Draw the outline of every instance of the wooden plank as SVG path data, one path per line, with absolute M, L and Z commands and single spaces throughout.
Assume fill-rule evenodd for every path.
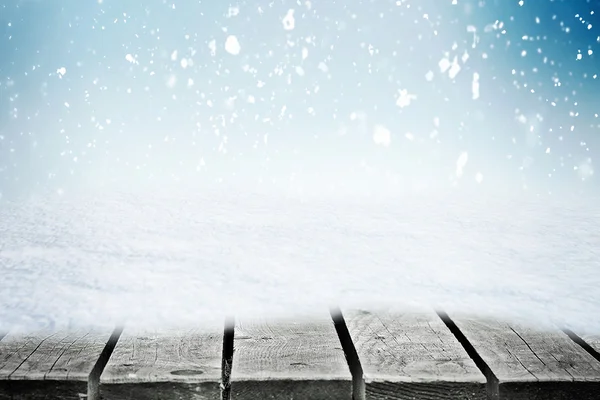
M 272 320 L 246 320 L 236 321 L 234 341 L 235 348 L 232 373 L 232 398 L 236 400 L 265 399 L 306 399 L 317 400 L 350 399 L 352 394 L 352 377 L 332 321 L 326 309 L 316 316 L 291 318 Z
M 590 334 L 589 332 L 579 335 L 571 330 L 567 328 L 561 329 L 568 335 L 571 340 L 577 344 L 586 352 L 599 362 L 600 362 L 600 334 Z
M 585 334 L 581 336 L 581 339 L 591 347 L 591 353 L 592 351 L 594 357 L 598 360 L 600 357 L 600 334 Z
M 100 378 L 100 392 L 103 398 L 114 400 L 125 399 L 141 399 L 188 398 L 196 400 L 215 400 L 220 399 L 221 354 L 223 335 L 223 326 L 207 327 L 208 328 L 183 330 L 165 329 L 150 331 L 133 330 L 126 327 L 113 353 Z
M 363 371 L 365 382 L 365 394 L 367 399 L 486 399 L 486 379 L 461 345 L 435 312 L 403 312 L 391 310 L 372 312 L 357 310 L 342 310 L 347 327 L 359 357 Z
M 111 334 L 110 330 L 90 331 L 18 333 L 8 333 L 0 342 L 0 399 L 78 399 L 82 396 L 87 395 L 88 378 L 107 342 Z
M 558 329 L 549 331 L 539 331 L 517 324 L 509 324 L 494 320 L 486 320 L 450 315 L 453 321 L 486 364 L 497 379 L 497 386 L 494 390 L 496 396 L 502 399 L 528 400 L 547 399 L 597 399 L 600 392 L 600 363 L 573 341 L 563 332 Z

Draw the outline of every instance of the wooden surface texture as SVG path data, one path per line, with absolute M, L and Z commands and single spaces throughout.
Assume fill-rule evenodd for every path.
M 358 353 L 364 373 L 366 399 L 486 399 L 486 379 L 466 352 L 435 312 L 418 314 L 389 311 L 374 312 L 355 310 L 342 310 L 353 342 Z
M 528 399 L 532 400 L 545 399 L 600 399 L 600 363 L 569 338 L 565 333 L 558 329 L 551 331 L 537 331 L 528 327 L 491 320 L 483 320 L 451 315 L 452 319 L 498 379 L 498 397 L 505 399 Z
M 318 311 L 313 316 L 257 319 L 228 319 L 229 323 L 193 329 L 167 329 L 140 331 L 129 327 L 90 331 L 20 333 L 16 332 L 0 333 L 0 400 L 157 400 L 161 399 L 196 400 L 339 400 L 416 400 L 451 399 L 464 400 L 487 399 L 533 400 L 600 399 L 600 334 L 579 335 L 567 329 L 540 330 L 517 324 L 435 312 L 409 312 L 393 309 L 372 310 L 333 309 Z
M 125 328 L 113 353 L 101 376 L 100 389 L 102 396 L 108 399 L 141 399 L 184 398 L 202 400 L 219 400 L 220 394 L 222 337 L 223 331 L 217 325 L 214 329 L 190 330 L 130 331 Z
M 321 317 L 278 320 L 244 320 L 238 321 L 235 328 L 233 369 L 232 374 L 232 399 L 254 399 L 258 398 L 269 399 L 347 399 L 351 398 L 352 378 L 340 342 L 329 314 L 325 310 Z
M 87 395 L 88 378 L 106 343 L 111 335 L 111 331 L 53 332 L 41 332 L 33 334 L 13 334 L 9 333 L 0 340 L 0 399 L 79 399 L 81 395 Z

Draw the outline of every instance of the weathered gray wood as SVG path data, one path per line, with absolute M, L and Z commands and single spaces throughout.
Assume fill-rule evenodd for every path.
M 180 330 L 140 331 L 130 330 L 126 327 L 113 353 L 100 378 L 100 392 L 103 397 L 111 400 L 128 399 L 160 399 L 171 398 L 175 399 L 216 400 L 220 397 L 221 358 L 223 327 L 216 326 L 198 330 Z
M 597 353 L 595 354 L 600 354 L 600 334 L 585 334 L 587 335 L 582 335 L 581 338 Z
M 0 399 L 79 399 L 81 395 L 87 395 L 88 378 L 105 345 L 111 334 L 111 330 L 98 330 L 96 331 L 52 332 L 29 334 L 9 333 L 0 342 Z
M 238 400 L 255 399 L 304 399 L 317 400 L 350 399 L 352 391 L 352 377 L 332 321 L 325 308 L 322 314 L 308 317 L 272 320 L 242 320 L 236 322 L 234 344 L 235 348 L 232 373 L 232 399 Z
M 477 319 L 456 315 L 449 315 L 491 370 L 498 380 L 496 395 L 502 399 L 528 400 L 551 399 L 598 399 L 600 395 L 600 363 L 591 356 L 559 329 L 541 332 L 518 324 L 509 324 L 498 321 Z
M 486 379 L 450 331 L 435 312 L 415 313 L 405 313 L 391 310 L 372 312 L 357 310 L 342 310 L 347 327 L 361 362 L 364 374 L 366 399 L 486 399 Z
M 578 345 L 586 352 L 599 362 L 600 362 L 600 335 L 587 333 L 583 335 L 579 335 L 571 330 L 567 328 L 562 328 L 563 332 L 574 342 Z

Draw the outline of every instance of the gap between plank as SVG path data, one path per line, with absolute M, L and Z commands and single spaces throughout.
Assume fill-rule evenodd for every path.
M 598 361 L 600 362 L 600 353 L 592 347 L 582 338 L 572 331 L 566 328 L 562 328 L 562 330 L 571 340 L 577 344 Z
M 498 379 L 484 360 L 450 317 L 444 311 L 436 310 L 437 314 L 466 351 L 469 356 L 484 375 L 487 381 L 486 388 L 488 399 L 495 400 L 499 399 L 499 381 Z
M 353 342 L 346 323 L 341 310 L 339 307 L 330 307 L 330 314 L 332 319 L 346 359 L 352 376 L 352 400 L 365 400 L 366 396 L 366 390 L 363 369 L 356 349 Z
M 101 374 L 109 361 L 112 354 L 124 329 L 123 323 L 114 328 L 112 333 L 100 355 L 88 377 L 87 393 L 86 400 L 100 400 L 101 398 L 99 390 Z
M 234 343 L 235 325 L 235 321 L 234 317 L 227 317 L 225 321 L 223 340 L 222 359 L 221 384 L 220 383 L 221 395 L 221 400 L 231 400 L 231 376 L 233 364 Z

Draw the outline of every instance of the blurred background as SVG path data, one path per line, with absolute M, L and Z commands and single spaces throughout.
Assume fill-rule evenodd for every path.
M 600 64 L 597 60 L 600 41 L 599 11 L 590 0 L 431 0 L 259 1 L 221 2 L 181 0 L 135 2 L 116 0 L 0 0 L 0 191 L 4 200 L 50 191 L 60 194 L 92 188 L 201 183 L 272 187 L 298 194 L 323 191 L 398 192 L 455 187 L 483 192 L 596 193 L 599 186 L 593 171 L 599 154 Z

